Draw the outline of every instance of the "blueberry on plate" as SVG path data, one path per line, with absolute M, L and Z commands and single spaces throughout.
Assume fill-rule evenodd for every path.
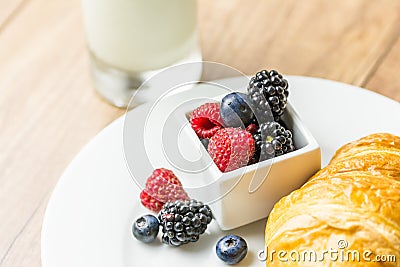
M 251 123 L 254 118 L 254 114 L 248 103 L 251 103 L 247 95 L 243 93 L 234 92 L 225 96 L 222 100 L 220 108 L 220 114 L 223 121 L 226 127 L 245 127 Z
M 238 263 L 246 256 L 248 249 L 246 241 L 241 237 L 240 236 L 232 235 L 228 235 L 223 237 L 217 242 L 216 247 L 216 253 L 219 258 L 224 262 L 228 264 L 233 265 Z
M 133 224 L 132 227 L 132 232 L 135 238 L 145 243 L 149 243 L 156 239 L 157 236 L 159 231 L 159 222 L 157 218 L 155 216 L 151 215 L 144 215 L 136 220 Z

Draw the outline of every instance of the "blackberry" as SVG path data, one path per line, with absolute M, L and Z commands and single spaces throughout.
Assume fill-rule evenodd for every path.
M 267 122 L 259 125 L 259 128 L 255 134 L 252 135 L 255 141 L 255 161 L 262 161 L 268 159 L 285 154 L 292 151 L 295 149 L 292 138 L 292 134 L 290 130 L 286 129 L 277 122 Z
M 179 246 L 191 242 L 195 242 L 199 240 L 200 235 L 204 233 L 212 219 L 212 214 L 211 210 L 208 206 L 197 200 L 192 199 L 184 201 L 179 200 L 172 202 L 167 202 L 159 213 L 158 216 L 162 230 L 162 242 L 172 246 Z
M 272 121 L 271 114 L 274 120 L 278 121 L 284 112 L 287 104 L 287 98 L 289 94 L 288 88 L 288 84 L 287 80 L 283 78 L 283 76 L 274 70 L 269 71 L 265 70 L 262 70 L 252 77 L 247 88 L 249 97 L 253 105 L 254 111 L 257 119 L 262 121 L 258 121 L 259 124 L 269 121 Z

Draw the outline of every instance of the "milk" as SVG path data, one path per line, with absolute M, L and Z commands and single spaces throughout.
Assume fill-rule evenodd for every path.
M 198 49 L 198 43 L 196 31 L 196 0 L 82 0 L 84 26 L 89 49 L 92 57 L 111 68 L 130 73 L 137 73 L 159 69 L 180 61 Z

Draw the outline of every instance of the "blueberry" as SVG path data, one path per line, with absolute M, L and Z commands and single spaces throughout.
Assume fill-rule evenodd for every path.
M 248 250 L 246 241 L 241 237 L 234 235 L 228 235 L 223 237 L 217 242 L 216 247 L 216 253 L 219 258 L 226 263 L 231 265 L 239 263 L 246 255 Z
M 135 238 L 145 243 L 149 243 L 153 241 L 157 237 L 159 230 L 159 222 L 157 218 L 155 216 L 151 215 L 144 215 L 136 220 L 133 224 L 132 228 L 132 232 Z
M 242 93 L 235 92 L 227 95 L 222 99 L 220 110 L 220 114 L 223 121 L 226 127 L 241 127 L 246 126 L 251 123 L 254 118 L 254 114 L 252 110 L 249 105 L 250 101 L 247 95 Z

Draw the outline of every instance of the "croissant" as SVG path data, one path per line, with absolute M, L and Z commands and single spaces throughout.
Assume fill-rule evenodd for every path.
M 400 266 L 400 137 L 385 133 L 370 135 L 343 146 L 335 154 L 328 165 L 313 176 L 299 189 L 293 192 L 276 203 L 267 221 L 265 232 L 265 248 L 263 258 L 266 262 L 266 266 Z

